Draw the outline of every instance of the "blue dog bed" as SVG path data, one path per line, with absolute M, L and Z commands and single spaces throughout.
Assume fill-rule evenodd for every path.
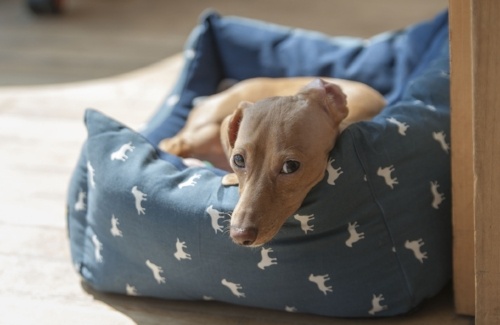
M 214 13 L 206 14 L 187 42 L 185 67 L 174 89 L 140 134 L 94 110 L 87 110 L 85 117 L 88 135 L 68 190 L 68 220 L 72 259 L 78 271 L 86 282 L 99 291 L 181 300 L 216 300 L 235 304 L 339 317 L 372 317 L 396 315 L 411 311 L 425 299 L 436 295 L 450 279 L 451 261 L 448 20 L 446 12 L 427 22 L 423 22 L 400 31 L 378 35 L 367 41 L 355 38 L 335 37 L 238 18 L 222 17 Z M 213 94 L 222 79 L 241 80 L 258 76 L 278 77 L 303 75 L 330 76 L 361 81 L 380 91 L 387 99 L 389 106 L 372 121 L 351 125 L 341 136 L 332 152 L 324 178 L 308 195 L 299 211 L 288 219 L 274 240 L 262 247 L 250 249 L 233 244 L 226 232 L 231 213 L 238 199 L 238 188 L 221 186 L 223 171 L 208 167 L 186 168 L 180 159 L 157 151 L 156 146 L 161 139 L 175 134 L 183 125 L 195 98 Z

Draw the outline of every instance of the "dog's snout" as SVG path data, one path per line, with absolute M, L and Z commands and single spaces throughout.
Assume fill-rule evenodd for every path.
M 230 230 L 230 235 L 234 242 L 240 245 L 246 246 L 250 246 L 251 245 L 256 241 L 258 232 L 257 228 L 253 227 L 243 228 L 235 227 L 231 227 Z

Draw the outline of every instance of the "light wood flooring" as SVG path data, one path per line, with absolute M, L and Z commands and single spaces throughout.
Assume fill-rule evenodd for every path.
M 223 14 L 235 14 L 288 25 L 320 30 L 329 34 L 367 36 L 431 17 L 446 5 L 446 1 L 379 0 L 367 1 L 330 1 L 310 0 L 306 2 L 281 0 L 234 1 L 94 0 L 68 1 L 68 12 L 60 17 L 35 17 L 26 12 L 22 1 L 2 0 L 0 6 L 0 124 L 0 324 L 273 324 L 471 324 L 473 319 L 455 315 L 450 288 L 425 304 L 412 315 L 381 320 L 346 320 L 240 307 L 212 302 L 178 302 L 100 294 L 86 287 L 75 273 L 70 262 L 65 220 L 65 198 L 68 181 L 85 137 L 82 117 L 85 107 L 95 107 L 135 128 L 144 122 L 158 106 L 173 83 L 182 63 L 179 57 L 169 57 L 181 50 L 188 33 L 196 23 L 198 14 L 206 7 L 218 8 Z
M 274 23 L 320 31 L 332 35 L 345 35 L 367 37 L 388 30 L 397 29 L 418 21 L 431 18 L 448 4 L 446 0 L 374 0 L 368 1 L 336 0 L 208 0 L 65 0 L 67 10 L 64 15 L 39 17 L 28 13 L 22 0 L 0 0 L 0 85 L 16 85 L 57 83 L 106 77 L 140 68 L 179 52 L 203 10 L 213 8 L 225 15 L 235 15 L 264 20 Z

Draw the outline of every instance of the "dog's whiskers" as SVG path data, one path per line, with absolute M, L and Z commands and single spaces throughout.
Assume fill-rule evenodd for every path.
M 229 234 L 230 232 L 230 226 L 226 226 L 228 227 L 224 227 L 223 230 L 223 234 Z

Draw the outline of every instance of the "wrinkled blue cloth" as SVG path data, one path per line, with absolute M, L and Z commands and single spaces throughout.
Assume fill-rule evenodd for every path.
M 173 101 L 166 100 L 164 104 L 152 118 L 146 129 L 142 132 L 154 145 L 162 139 L 175 135 L 184 124 L 195 97 L 213 95 L 222 79 L 231 79 L 240 80 L 257 77 L 325 76 L 359 81 L 368 84 L 383 94 L 390 105 L 396 102 L 401 98 L 409 80 L 420 73 L 438 54 L 444 42 L 448 41 L 448 12 L 443 12 L 433 20 L 417 24 L 398 31 L 381 34 L 367 40 L 349 37 L 332 37 L 317 32 L 283 27 L 267 23 L 237 18 L 222 18 L 214 13 L 208 13 L 192 34 L 186 50 L 188 62 L 174 91 L 170 96 Z

